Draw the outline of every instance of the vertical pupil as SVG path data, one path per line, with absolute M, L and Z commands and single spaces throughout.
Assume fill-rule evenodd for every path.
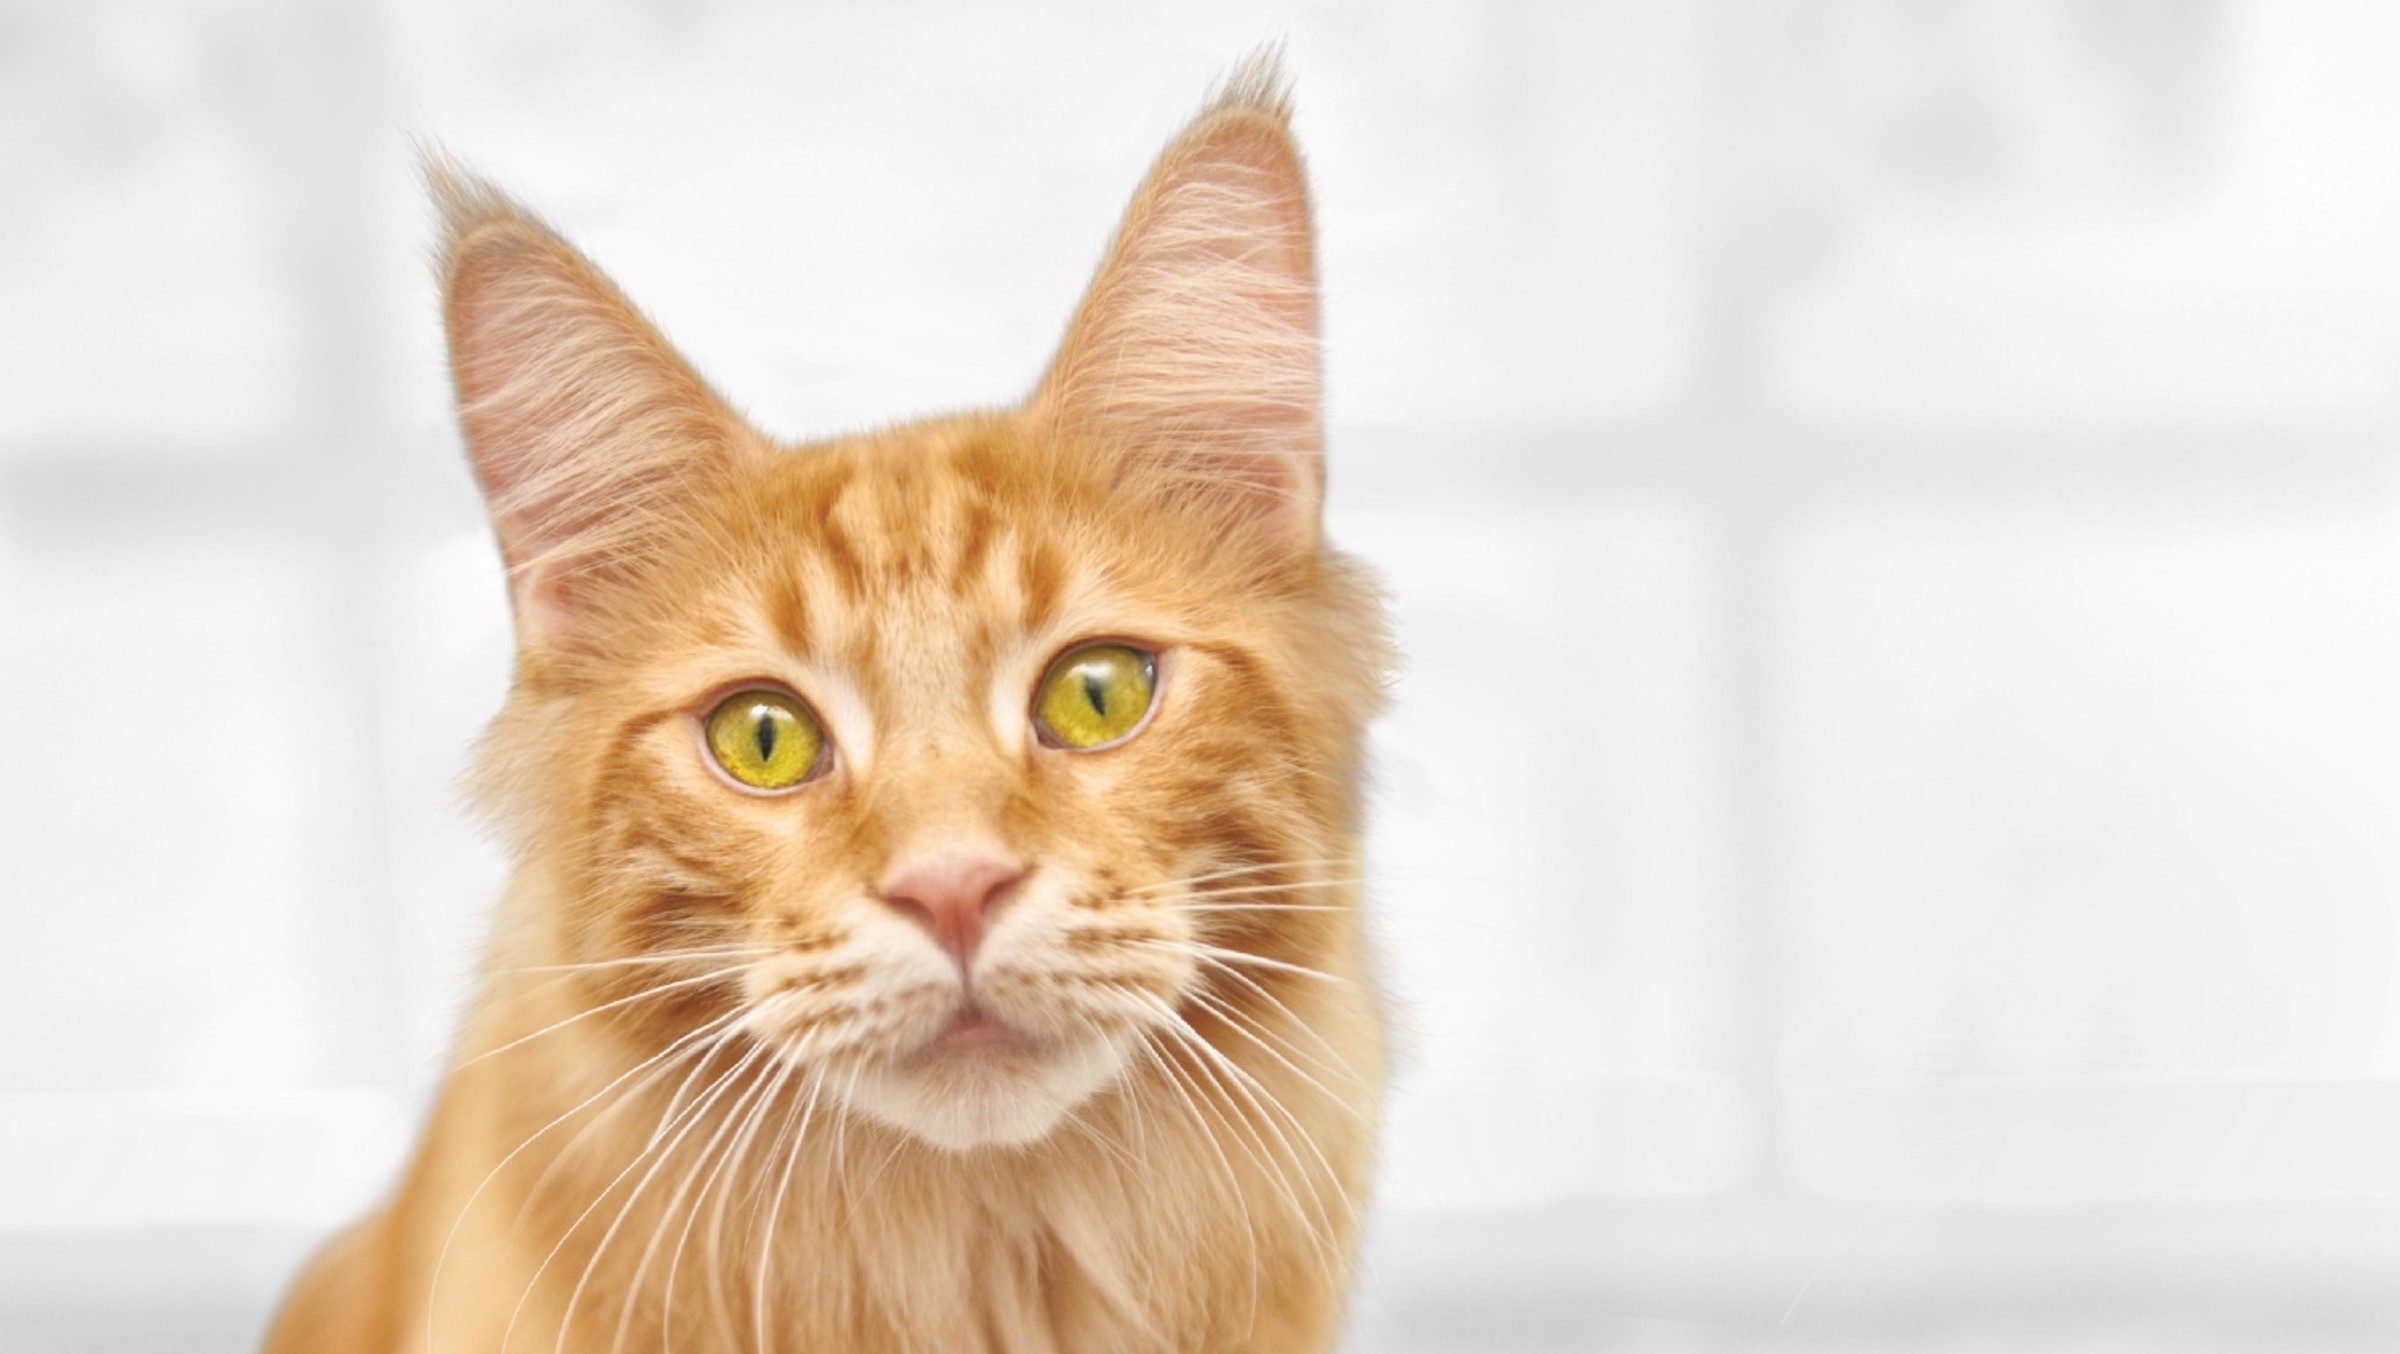
M 756 713 L 755 740 L 761 762 L 771 761 L 777 741 L 777 732 L 772 716 L 763 708 Z
M 1091 707 L 1095 713 L 1105 716 L 1107 712 L 1103 680 L 1097 672 L 1087 668 L 1082 674 L 1082 681 L 1084 692 Z

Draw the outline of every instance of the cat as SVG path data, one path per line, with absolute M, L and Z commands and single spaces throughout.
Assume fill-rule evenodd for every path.
M 1281 70 L 1271 55 L 1241 67 L 1150 169 L 1051 363 L 1023 405 L 785 446 L 748 427 L 588 260 L 496 188 L 429 154 L 448 345 L 460 423 L 505 562 L 518 647 L 510 696 L 480 747 L 472 793 L 514 859 L 476 996 L 415 1155 L 392 1197 L 304 1268 L 266 1340 L 270 1354 L 654 1350 L 1098 1354 L 1325 1351 L 1336 1341 L 1375 1156 L 1384 1078 L 1383 1021 L 1358 905 L 1364 740 L 1393 660 L 1372 576 L 1324 542 L 1319 340 L 1310 209 Z

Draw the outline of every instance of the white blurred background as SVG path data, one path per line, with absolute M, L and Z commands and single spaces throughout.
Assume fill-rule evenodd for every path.
M 456 807 L 465 745 L 500 700 L 509 652 L 499 574 L 449 418 L 410 136 L 436 137 L 551 215 L 772 431 L 803 436 L 1016 396 L 1032 380 L 1146 159 L 1242 50 L 1285 39 L 1322 208 L 1336 538 L 1384 567 L 1411 662 L 1381 743 L 1374 894 L 1410 1037 L 1353 1350 L 1458 1354 L 1580 1350 L 2390 1350 L 2400 1335 L 2400 11 L 2386 4 L 2088 0 L 952 5 L 0 0 L 0 1350 L 245 1350 L 297 1256 L 385 1185 L 436 1075 L 501 866 Z

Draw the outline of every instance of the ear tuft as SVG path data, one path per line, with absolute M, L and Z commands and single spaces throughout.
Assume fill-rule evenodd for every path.
M 487 180 L 470 171 L 436 143 L 421 143 L 418 148 L 419 170 L 439 219 L 441 257 L 444 271 L 459 242 L 483 225 L 507 219 L 531 219 L 532 214 Z
M 1226 76 L 1208 105 L 1204 116 L 1228 112 L 1249 112 L 1269 118 L 1288 129 L 1291 113 L 1291 81 L 1285 68 L 1280 44 L 1270 43 L 1253 50 Z
M 1131 201 L 1117 235 L 1030 406 L 1064 441 L 1106 459 L 1119 483 L 1209 516 L 1214 526 L 1285 549 L 1313 547 L 1322 499 L 1321 387 L 1313 239 L 1305 176 L 1289 127 L 1288 88 L 1276 52 L 1267 48 L 1239 66 L 1197 118 L 1166 148 Z
M 522 646 L 587 646 L 606 630 L 609 597 L 676 528 L 683 511 L 750 446 L 744 426 L 605 275 L 530 212 L 438 151 L 427 151 L 422 166 L 442 232 L 438 261 L 458 414 L 509 573 Z

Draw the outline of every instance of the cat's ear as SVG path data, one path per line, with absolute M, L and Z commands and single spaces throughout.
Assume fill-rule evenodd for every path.
M 563 239 L 494 187 L 429 152 L 424 171 L 442 222 L 439 264 L 451 369 L 460 420 L 507 568 L 521 646 L 542 649 L 592 648 L 606 637 L 612 591 L 626 586 L 690 503 L 754 447 L 742 423 L 603 274 Z
M 1223 528 L 1282 549 L 1311 550 L 1317 538 L 1324 484 L 1317 299 L 1308 195 L 1281 72 L 1271 54 L 1253 59 L 1162 154 L 1134 199 L 1030 407 L 1065 440 L 1109 458 L 1120 481 L 1214 516 Z

